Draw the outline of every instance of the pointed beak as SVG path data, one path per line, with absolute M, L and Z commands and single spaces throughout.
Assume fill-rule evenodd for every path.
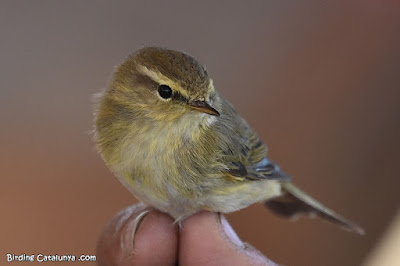
M 189 105 L 191 108 L 197 111 L 209 114 L 215 116 L 220 116 L 220 113 L 208 104 L 207 102 L 203 101 L 192 101 L 194 102 L 190 102 Z

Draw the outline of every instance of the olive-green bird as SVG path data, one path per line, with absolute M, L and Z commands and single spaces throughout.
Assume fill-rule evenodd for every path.
M 314 213 L 355 232 L 362 233 L 362 229 L 324 206 L 290 183 L 290 177 L 266 157 L 267 150 L 265 145 L 242 117 L 238 115 L 230 103 L 215 89 L 207 71 L 196 59 L 184 53 L 160 48 L 147 47 L 139 50 L 127 58 L 117 69 L 108 88 L 99 95 L 99 103 L 95 116 L 95 139 L 98 149 L 107 165 L 125 186 L 139 199 L 146 204 L 171 215 L 177 222 L 197 212 L 204 210 L 225 213 L 236 211 L 256 202 L 265 202 L 266 206 L 278 214 L 289 217 L 301 213 Z

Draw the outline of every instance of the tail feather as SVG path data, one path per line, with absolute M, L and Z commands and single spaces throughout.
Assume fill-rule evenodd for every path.
M 293 217 L 301 213 L 306 214 L 315 214 L 329 221 L 337 224 L 341 226 L 345 229 L 360 234 L 364 234 L 364 230 L 360 227 L 352 222 L 346 219 L 332 210 L 326 207 L 295 186 L 295 185 L 290 182 L 282 182 L 282 186 L 284 193 L 282 196 L 272 199 L 266 202 L 266 206 L 274 212 L 282 216 L 287 217 Z

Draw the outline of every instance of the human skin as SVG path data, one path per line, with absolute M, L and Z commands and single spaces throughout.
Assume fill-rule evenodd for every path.
M 193 215 L 182 222 L 180 228 L 169 215 L 153 210 L 148 210 L 143 204 L 137 204 L 129 207 L 117 214 L 105 228 L 99 240 L 97 248 L 97 255 L 98 265 L 115 265 L 119 266 L 134 265 L 225 265 L 277 265 L 268 259 L 257 250 L 241 241 L 222 214 L 203 212 Z

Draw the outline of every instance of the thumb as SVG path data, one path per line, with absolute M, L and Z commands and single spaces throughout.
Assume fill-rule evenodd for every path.
M 179 258 L 180 265 L 269 265 L 278 265 L 271 261 L 251 246 L 242 242 L 223 215 L 209 212 L 201 212 L 190 217 L 183 221 L 180 233 Z

